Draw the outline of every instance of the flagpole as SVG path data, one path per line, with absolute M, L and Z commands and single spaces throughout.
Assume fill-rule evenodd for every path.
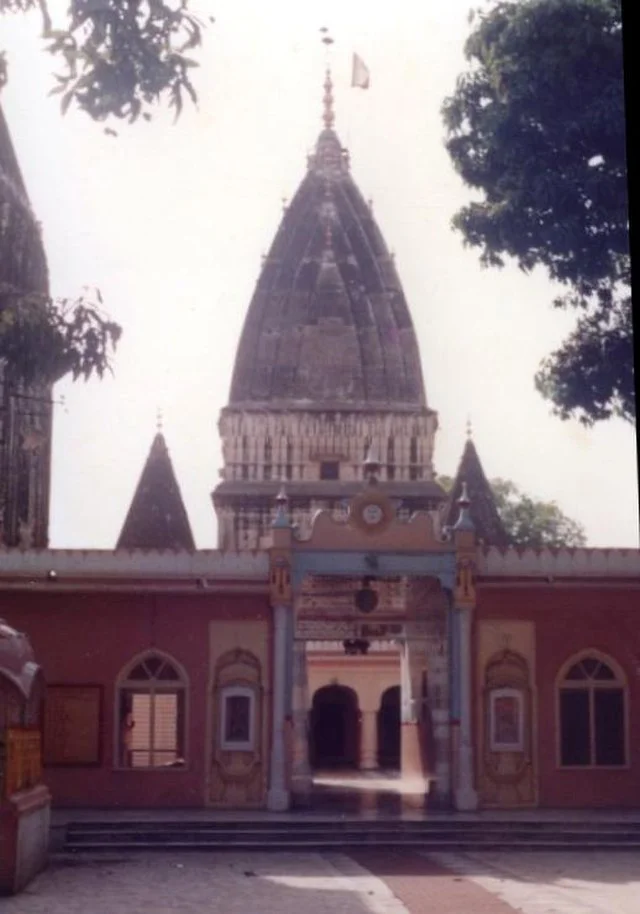
M 361 57 L 357 53 L 352 52 L 350 64 L 351 69 L 350 78 L 350 85 L 351 89 L 368 89 L 370 85 L 370 76 L 368 68 Z M 353 101 L 349 107 L 349 130 L 352 125 L 357 136 L 361 135 L 360 129 L 362 122 L 362 118 L 358 101 Z

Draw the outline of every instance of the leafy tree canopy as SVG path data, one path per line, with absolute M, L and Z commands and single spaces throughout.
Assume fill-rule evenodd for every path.
M 635 418 L 626 167 L 621 0 L 505 0 L 473 15 L 474 28 L 464 47 L 469 69 L 459 77 L 455 91 L 443 104 L 448 152 L 463 181 L 479 194 L 456 214 L 452 222 L 467 244 L 479 248 L 482 264 L 501 267 L 509 256 L 526 272 L 540 265 L 568 291 L 554 302 L 555 307 L 579 309 L 576 327 L 562 345 L 543 362 L 535 379 L 537 387 L 561 418 L 576 417 L 588 425 L 616 414 L 632 422 Z
M 0 0 L 0 13 L 22 13 L 34 9 L 40 11 L 43 37 L 47 42 L 47 49 L 56 57 L 61 67 L 53 92 L 61 94 L 63 111 L 73 102 L 95 120 L 104 120 L 110 116 L 134 121 L 140 116 L 149 119 L 153 104 L 165 98 L 179 115 L 185 95 L 195 102 L 196 94 L 190 78 L 191 69 L 198 65 L 188 54 L 201 43 L 203 23 L 189 11 L 188 0 L 69 0 L 69 7 L 59 23 L 54 21 L 48 0 Z M 7 79 L 6 57 L 0 54 L 0 88 Z
M 531 497 L 523 493 L 513 482 L 499 478 L 493 478 L 490 483 L 500 517 L 507 532 L 514 544 L 533 548 L 552 547 L 577 547 L 586 545 L 586 536 L 582 525 L 566 516 L 555 502 L 545 502 Z
M 4 378 L 29 384 L 37 381 L 51 383 L 70 373 L 74 379 L 82 377 L 86 380 L 94 373 L 101 377 L 110 369 L 110 360 L 121 333 L 121 328 L 102 314 L 100 293 L 96 293 L 97 302 L 86 296 L 76 300 L 53 300 L 39 293 L 21 294 L 5 283 L 0 283 L 0 362 L 9 366 Z
M 550 548 L 586 546 L 586 537 L 584 529 L 581 524 L 566 516 L 554 501 L 545 502 L 525 494 L 512 481 L 499 478 L 495 478 L 489 481 L 499 515 L 508 536 L 514 545 L 533 548 L 552 547 Z M 449 476 L 439 476 L 437 480 L 444 490 L 450 492 L 453 486 L 453 479 Z

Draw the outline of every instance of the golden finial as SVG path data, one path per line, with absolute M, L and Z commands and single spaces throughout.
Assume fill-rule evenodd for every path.
M 323 122 L 326 129 L 332 129 L 335 121 L 335 115 L 333 107 L 333 86 L 330 68 L 327 68 L 325 75 L 323 105 Z
M 330 129 L 334 126 L 335 116 L 333 106 L 333 85 L 330 66 L 329 65 L 329 48 L 334 42 L 329 33 L 327 28 L 324 27 L 319 30 L 323 36 L 321 40 L 325 46 L 326 51 L 325 56 L 326 70 L 325 75 L 323 105 L 323 121 L 326 129 Z

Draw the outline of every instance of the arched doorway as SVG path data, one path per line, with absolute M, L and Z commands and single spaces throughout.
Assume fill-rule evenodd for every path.
M 383 693 L 377 717 L 378 729 L 378 764 L 380 769 L 399 770 L 401 762 L 400 697 L 400 686 L 394 686 L 389 688 Z
M 312 766 L 317 769 L 338 768 L 356 768 L 358 763 L 359 725 L 358 700 L 355 691 L 344 686 L 330 685 L 318 689 L 314 694 L 311 714 L 310 755 Z

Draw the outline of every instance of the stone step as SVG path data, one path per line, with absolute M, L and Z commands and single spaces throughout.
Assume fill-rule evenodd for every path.
M 302 828 L 287 824 L 274 824 L 268 827 L 257 824 L 238 825 L 202 823 L 142 823 L 108 823 L 70 824 L 66 830 L 67 836 L 77 836 L 97 834 L 114 835 L 126 833 L 169 834 L 186 832 L 230 836 L 253 834 L 257 836 L 284 835 L 294 834 L 302 838 L 306 836 L 325 832 L 345 834 L 378 834 L 393 838 L 405 835 L 426 837 L 468 835 L 480 836 L 503 835 L 511 837 L 548 836 L 584 837 L 593 834 L 600 836 L 640 838 L 640 827 L 627 825 L 605 828 L 597 826 L 574 827 L 570 824 L 558 824 L 552 828 L 541 828 L 534 824 L 510 825 L 491 824 L 483 827 L 476 827 L 437 825 L 422 826 L 410 824 L 406 826 L 381 827 L 376 823 L 319 823 L 309 827 Z
M 97 825 L 86 828 L 67 828 L 67 836 L 89 836 L 97 834 L 111 835 L 132 834 L 166 835 L 183 833 L 206 834 L 229 837 L 253 835 L 257 837 L 286 836 L 294 834 L 301 839 L 319 834 L 361 835 L 376 834 L 393 840 L 397 837 L 453 837 L 472 834 L 476 837 L 503 835 L 514 838 L 523 837 L 554 837 L 558 836 L 579 838 L 594 835 L 613 838 L 627 837 L 640 839 L 640 830 L 624 828 L 606 831 L 593 827 L 589 829 L 575 830 L 570 827 L 559 827 L 553 830 L 541 830 L 534 827 L 524 827 L 516 829 L 491 828 L 481 829 L 453 829 L 441 828 L 419 829 L 381 829 L 374 827 L 364 828 L 337 826 L 329 824 L 311 829 L 302 830 L 279 826 L 269 829 L 254 828 L 250 826 L 243 828 L 230 828 L 218 826 L 212 828 L 194 827 L 188 822 L 178 828 L 165 828 L 157 826 L 139 825 L 124 826 L 119 828 L 107 828 Z
M 461 839 L 443 839 L 439 840 L 407 839 L 399 841 L 368 839 L 362 837 L 348 841 L 340 838 L 310 838 L 304 841 L 287 839 L 270 842 L 253 839 L 232 842 L 203 838 L 195 840 L 180 840 L 169 838 L 161 842 L 151 842 L 143 840 L 93 841 L 78 843 L 65 843 L 65 852 L 89 852 L 151 850 L 165 851 L 170 850 L 228 851 L 247 850 L 276 851 L 322 850 L 370 847 L 383 848 L 409 847 L 427 851 L 453 850 L 458 851 L 489 850 L 560 850 L 567 851 L 640 849 L 640 841 L 622 842 L 598 839 L 577 841 L 539 840 L 513 841 L 496 839 L 484 842 Z
M 120 849 L 273 849 L 290 850 L 298 848 L 317 849 L 337 847 L 387 846 L 419 847 L 425 849 L 539 849 L 640 848 L 640 823 L 618 822 L 527 822 L 403 821 L 389 822 L 367 821 L 335 821 L 315 822 L 298 820 L 289 822 L 259 821 L 252 822 L 170 821 L 70 822 L 65 831 L 64 849 L 68 851 Z
M 313 816 L 302 814 L 298 817 L 242 819 L 206 818 L 200 819 L 187 817 L 170 819 L 140 818 L 100 819 L 69 821 L 65 827 L 69 830 L 90 830 L 94 828 L 113 830 L 125 828 L 179 829 L 188 828 L 219 830 L 251 830 L 268 831 L 283 829 L 299 832 L 328 827 L 345 829 L 405 831 L 416 830 L 486 831 L 492 829 L 508 830 L 533 829 L 541 832 L 561 829 L 575 831 L 640 831 L 640 820 L 615 819 L 605 820 L 584 819 L 574 820 L 565 817 L 556 819 L 516 818 L 449 818 L 445 817 L 405 818 L 380 818 Z

